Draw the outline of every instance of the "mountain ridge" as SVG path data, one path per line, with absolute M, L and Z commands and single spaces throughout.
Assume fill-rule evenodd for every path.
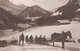
M 58 13 L 62 12 L 62 15 L 65 15 L 62 17 L 65 17 L 69 19 L 71 19 L 75 17 L 76 11 L 80 8 L 79 1 L 77 0 L 69 0 L 69 2 L 65 5 L 61 7 L 58 8 L 54 13 L 58 12 Z
M 33 5 L 35 6 L 28 7 L 24 10 L 21 12 L 19 16 L 24 17 L 22 18 L 29 17 L 44 17 L 46 14 L 47 17 L 50 16 L 51 13 L 48 11 L 42 8 L 37 5 Z
M 27 7 L 27 6 L 24 5 L 22 6 L 15 5 L 8 0 L 0 0 L 0 7 L 1 7 L 6 10 L 8 11 L 14 15 L 19 13 Z

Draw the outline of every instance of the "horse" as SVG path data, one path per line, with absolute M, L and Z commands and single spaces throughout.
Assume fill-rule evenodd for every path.
M 51 40 L 53 43 L 54 48 L 55 47 L 54 42 L 62 42 L 62 48 L 64 48 L 64 43 L 66 42 L 67 36 L 71 39 L 72 39 L 72 36 L 70 31 L 64 32 L 64 31 L 61 33 L 55 33 L 51 34 Z

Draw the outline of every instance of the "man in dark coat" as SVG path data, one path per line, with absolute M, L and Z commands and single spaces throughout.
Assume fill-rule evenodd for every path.
M 38 39 L 37 34 L 34 39 L 35 40 L 35 44 L 38 44 Z
M 46 40 L 45 35 L 42 40 L 42 44 L 45 45 L 46 45 Z
M 66 38 L 67 34 L 66 36 L 64 31 L 62 31 L 63 38 L 62 41 L 62 48 L 64 48 L 64 44 L 65 42 L 64 38 Z
M 22 33 L 19 38 L 19 46 L 21 43 L 22 40 L 22 45 L 24 45 L 24 34 Z
M 41 44 L 42 44 L 42 35 L 40 35 L 40 37 L 38 39 L 38 43 Z
M 29 38 L 30 43 L 33 43 L 34 39 L 33 41 L 33 37 L 32 34 Z
M 28 38 L 28 34 L 26 37 L 26 41 L 28 44 L 29 39 Z

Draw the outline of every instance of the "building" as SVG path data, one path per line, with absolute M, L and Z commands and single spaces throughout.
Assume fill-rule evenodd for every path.
M 61 25 L 70 24 L 72 22 L 69 20 L 57 20 L 56 23 L 56 25 Z

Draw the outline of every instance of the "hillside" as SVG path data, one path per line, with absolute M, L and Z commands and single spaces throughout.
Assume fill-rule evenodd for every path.
M 79 0 L 69 0 L 69 2 L 65 5 L 56 9 L 57 10 L 53 13 L 53 17 L 55 13 L 58 15 L 59 15 L 63 16 L 60 18 L 68 19 L 72 19 L 76 17 L 79 17 L 80 15 L 79 16 L 80 12 L 76 10 L 80 9 Z M 61 13 L 62 13 L 63 14 L 61 14 Z
M 19 13 L 27 7 L 28 6 L 22 5 L 15 5 L 8 0 L 0 0 L 0 7 L 1 7 L 6 10 L 13 14 L 14 15 Z
M 52 48 L 53 50 L 56 51 L 56 49 L 59 49 L 59 51 L 61 50 L 61 51 L 65 51 L 68 50 L 68 51 L 76 51 L 76 50 L 79 51 L 80 48 L 80 45 L 79 46 L 78 39 L 80 39 L 80 34 L 79 34 L 80 33 L 80 23 L 69 24 L 69 25 L 60 25 L 60 26 L 43 26 L 43 27 L 34 27 L 34 28 L 17 33 L 15 35 L 12 35 L 7 37 L 3 37 L 3 38 L 1 38 L 0 40 L 6 39 L 5 40 L 12 40 L 15 37 L 16 39 L 19 40 L 19 37 L 23 32 L 26 37 L 26 35 L 30 36 L 30 35 L 33 35 L 34 38 L 37 35 L 39 37 L 40 35 L 45 36 L 47 39 L 50 39 L 52 33 L 58 32 L 57 33 L 61 33 L 63 31 L 67 32 L 69 29 L 72 35 L 72 38 L 76 41 L 76 43 L 73 43 L 73 42 L 65 42 L 65 49 L 63 49 L 61 48 L 61 42 L 55 42 L 56 47 L 53 47 L 51 43 L 51 46 L 47 46 L 47 45 L 45 45 L 43 46 L 43 45 L 38 45 L 39 44 L 35 45 L 35 44 L 27 44 L 26 42 L 25 45 L 23 47 L 22 46 L 16 46 L 15 45 L 14 46 L 12 45 L 12 46 L 5 47 L 8 48 L 8 51 L 11 50 L 11 51 L 14 51 L 12 49 L 15 48 L 15 51 L 17 51 L 17 49 L 19 50 L 18 48 L 20 47 L 20 51 L 21 49 L 26 50 L 27 47 L 27 50 L 31 50 L 31 51 L 34 51 L 32 49 L 28 49 L 28 48 L 38 48 L 39 49 L 39 48 L 47 48 L 47 50 L 51 50 L 52 51 Z M 0 50 L 3 50 L 6 51 L 5 48 L 3 49 L 1 48 Z M 50 47 L 51 49 L 48 49 L 48 47 Z M 39 51 L 37 49 L 33 49 Z M 78 30 L 76 31 L 76 30 Z M 16 48 L 16 47 L 18 47 Z M 43 51 L 43 49 L 42 50 Z M 11 47 L 11 48 L 10 47 Z M 22 48 L 21 47 L 22 47 Z M 9 48 L 10 48 L 10 49 Z M 45 50 L 45 49 L 44 49 Z M 57 51 L 58 51 L 58 50 Z
M 0 8 L 0 29 L 15 29 L 16 28 L 18 23 L 25 23 L 25 20 L 22 19 L 18 17 L 16 17 L 9 12 L 5 10 L 2 8 Z
M 0 29 L 11 28 L 15 27 L 15 24 L 17 23 L 16 19 L 17 20 L 15 16 L 5 10 L 1 8 L 0 9 Z
M 23 18 L 32 17 L 49 17 L 51 14 L 52 13 L 36 5 L 34 6 L 28 7 L 21 12 L 19 16 Z

